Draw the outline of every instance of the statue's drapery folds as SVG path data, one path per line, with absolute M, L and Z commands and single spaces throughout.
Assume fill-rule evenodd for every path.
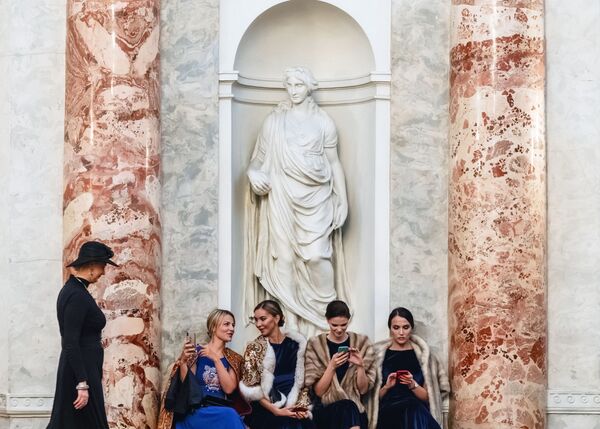
M 346 218 L 347 206 L 343 171 L 337 155 L 337 134 L 334 122 L 307 94 L 302 101 L 306 108 L 301 111 L 288 87 L 292 101 L 280 103 L 265 120 L 256 142 L 249 170 L 250 186 L 247 197 L 246 230 L 246 292 L 245 296 L 246 314 L 251 315 L 254 304 L 268 297 L 278 299 L 286 309 L 289 323 L 307 335 L 328 327 L 324 317 L 326 304 L 335 299 L 348 299 L 347 287 L 340 227 Z M 268 183 L 266 191 L 254 185 L 252 173 L 263 175 Z

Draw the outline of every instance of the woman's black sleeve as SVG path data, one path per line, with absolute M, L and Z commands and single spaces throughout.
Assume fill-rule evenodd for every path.
M 63 349 L 66 354 L 67 361 L 74 372 L 78 382 L 87 381 L 87 375 L 83 361 L 79 342 L 84 320 L 89 307 L 86 298 L 78 294 L 74 294 L 65 305 L 64 317 L 63 324 L 64 322 Z

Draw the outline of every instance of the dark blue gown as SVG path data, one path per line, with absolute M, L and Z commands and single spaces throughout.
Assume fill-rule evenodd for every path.
M 381 399 L 379 407 L 379 415 L 377 429 L 441 429 L 439 425 L 429 411 L 427 403 L 420 400 L 409 389 L 406 385 L 398 383 L 385 394 Z M 400 370 L 407 370 L 411 372 L 415 381 L 422 386 L 424 382 L 424 376 L 414 350 L 395 351 L 387 349 L 385 356 L 382 371 L 382 381 L 384 386 L 390 373 Z
M 287 397 L 294 384 L 294 380 L 299 344 L 288 337 L 285 337 L 281 344 L 277 344 L 271 343 L 275 353 L 276 361 L 273 386 L 269 398 L 273 403 L 282 399 L 282 394 Z M 258 400 L 251 404 L 253 410 L 251 414 L 245 418 L 245 424 L 251 429 L 314 429 L 312 421 L 308 419 L 299 420 L 295 418 L 276 416 L 262 406 Z
M 241 417 L 233 408 L 217 406 L 209 406 L 199 408 L 187 415 L 183 420 L 176 422 L 175 429 L 202 429 L 206 428 L 217 429 L 244 429 Z M 205 394 L 223 399 L 227 396 L 221 388 L 215 365 L 213 360 L 206 357 L 200 357 L 197 361 L 197 367 L 195 376 L 202 387 Z M 220 358 L 226 369 L 229 369 L 229 364 L 225 358 Z
M 337 401 L 328 405 L 322 405 L 320 398 L 315 397 L 313 413 L 315 425 L 319 429 L 347 429 L 358 426 L 362 429 L 368 429 L 368 419 L 366 413 L 360 413 L 358 407 L 353 401 L 348 399 Z M 340 346 L 350 346 L 350 338 L 341 343 L 335 343 L 327 339 L 327 344 L 330 358 L 335 354 Z M 347 362 L 336 369 L 336 376 L 340 384 L 349 368 L 349 362 Z

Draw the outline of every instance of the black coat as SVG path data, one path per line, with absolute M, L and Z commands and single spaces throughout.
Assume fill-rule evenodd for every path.
M 101 343 L 101 331 L 106 323 L 106 318 L 87 289 L 87 281 L 71 276 L 60 291 L 57 301 L 57 313 L 62 347 L 58 366 L 56 387 L 51 418 L 47 429 L 109 429 L 104 405 L 102 382 L 102 369 L 104 352 Z M 74 408 L 73 403 L 77 397 L 76 385 L 82 381 L 87 381 L 89 388 L 89 403 L 79 411 Z

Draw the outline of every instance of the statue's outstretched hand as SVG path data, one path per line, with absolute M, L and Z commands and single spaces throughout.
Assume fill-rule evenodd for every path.
M 267 174 L 260 170 L 252 169 L 248 171 L 248 176 L 250 183 L 253 192 L 260 196 L 266 195 L 271 189 L 270 179 Z

